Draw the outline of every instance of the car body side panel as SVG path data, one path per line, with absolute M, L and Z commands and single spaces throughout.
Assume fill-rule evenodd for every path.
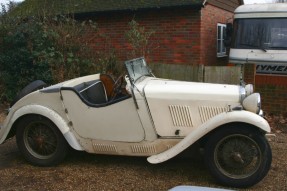
M 154 164 L 163 162 L 172 158 L 187 148 L 209 132 L 222 125 L 234 122 L 238 122 L 250 124 L 257 127 L 263 131 L 266 132 L 270 132 L 271 130 L 269 125 L 267 121 L 261 117 L 253 113 L 246 111 L 234 111 L 232 112 L 222 113 L 213 118 L 209 120 L 191 133 L 182 140 L 176 145 L 170 149 L 163 152 L 159 154 L 155 155 L 152 156 L 147 159 L 148 161 L 149 162 Z
M 148 141 L 153 141 L 157 139 L 158 138 L 154 127 L 153 121 L 152 121 L 148 106 L 147 105 L 145 101 L 146 100 L 137 100 L 137 103 L 139 107 L 139 109 L 137 109 L 137 111 L 141 120 L 141 122 L 143 126 L 145 133 L 145 140 Z M 134 106 L 136 109 L 135 103 Z
M 66 121 L 58 114 L 54 111 L 49 108 L 39 105 L 27 105 L 20 108 L 16 111 L 13 114 L 13 115 L 9 121 L 9 123 L 5 125 L 6 130 L 1 137 L 5 139 L 11 128 L 14 122 L 22 116 L 29 114 L 36 114 L 44 116 L 49 119 L 57 126 L 64 136 L 71 147 L 77 150 L 83 150 L 83 149 L 78 142 L 72 133 L 71 133 Z M 1 139 L 1 144 L 4 140 Z
M 132 98 L 127 99 L 117 103 L 103 107 L 91 107 L 85 104 L 78 96 L 75 92 L 68 90 L 62 90 L 63 102 L 70 120 L 72 124 L 74 131 L 81 137 L 85 139 L 93 139 L 112 141 L 141 142 L 145 137 L 145 133 L 140 119 Z
M 12 126 L 16 120 L 20 117 L 25 114 L 36 114 L 38 113 L 33 113 L 34 111 L 33 109 L 29 110 L 26 110 L 23 112 L 24 110 L 20 111 L 23 113 L 21 115 L 19 110 L 22 109 L 26 108 L 26 106 L 32 105 L 36 105 L 44 107 L 56 112 L 59 115 L 65 120 L 66 120 L 65 116 L 66 117 L 63 106 L 62 106 L 59 93 L 52 93 L 46 94 L 39 91 L 36 91 L 24 97 L 14 104 L 12 108 L 11 107 L 9 113 L 4 122 L 3 126 L 0 131 L 0 135 L 1 143 L 5 140 Z
M 144 90 L 146 97 L 155 126 L 158 135 L 165 137 L 178 136 L 182 137 L 186 136 L 207 120 L 223 112 L 225 112 L 232 108 L 240 105 L 239 91 L 239 87 L 237 86 L 214 84 L 199 85 L 198 83 L 180 82 L 168 80 L 150 80 L 144 88 Z

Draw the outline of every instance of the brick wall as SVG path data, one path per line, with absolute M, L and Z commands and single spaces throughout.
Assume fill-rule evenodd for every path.
M 287 114 L 287 104 L 286 100 L 287 94 L 287 76 L 262 75 L 256 75 L 256 68 L 255 64 L 246 64 L 244 67 L 244 81 L 247 83 L 253 84 L 255 88 L 255 92 L 261 93 L 262 108 L 264 112 L 276 114 Z
M 282 76 L 262 75 L 256 75 L 255 78 L 255 90 L 261 94 L 262 104 L 262 106 L 263 110 L 269 113 L 278 114 L 287 114 L 287 100 L 286 102 L 287 94 L 287 76 Z
M 89 35 L 91 46 L 97 51 L 107 51 L 111 49 L 116 49 L 117 57 L 118 55 L 122 61 L 131 58 L 130 53 L 131 47 L 125 37 L 125 33 L 129 30 L 128 23 L 133 19 L 146 28 L 146 30 L 153 30 L 155 33 L 149 41 L 149 46 L 150 54 L 146 55 L 150 62 L 172 64 L 196 64 L 200 62 L 199 56 L 200 54 L 200 14 L 199 10 L 189 9 L 160 10 L 153 10 L 141 12 L 129 13 L 110 13 L 107 15 L 98 15 L 93 17 L 93 19 L 98 25 L 100 35 L 92 34 Z
M 92 19 L 98 24 L 99 30 L 99 34 L 90 34 L 88 38 L 90 38 L 91 46 L 97 51 L 103 51 L 107 52 L 112 49 L 115 49 L 118 57 L 122 60 L 130 59 L 131 57 L 130 53 L 131 47 L 125 37 L 125 32 L 128 31 L 128 22 L 134 19 L 148 30 L 153 30 L 155 33 L 150 40 L 149 46 L 150 54 L 146 55 L 149 62 L 157 63 L 191 65 L 197 65 L 201 64 L 206 65 L 226 65 L 228 61 L 227 57 L 223 58 L 217 58 L 216 54 L 217 40 L 217 23 L 226 23 L 227 19 L 232 17 L 232 13 L 220 9 L 208 4 L 201 10 L 186 8 L 163 9 L 132 12 L 120 12 L 103 14 L 85 18 L 83 19 Z
M 108 52 L 113 49 L 115 50 L 118 57 L 122 60 L 131 59 L 131 47 L 125 37 L 125 33 L 129 30 L 128 23 L 133 19 L 134 19 L 148 30 L 156 31 L 149 41 L 149 54 L 144 56 L 148 58 L 148 62 L 170 64 L 193 65 L 226 65 L 228 61 L 228 57 L 217 58 L 217 23 L 226 23 L 227 20 L 232 17 L 232 13 L 221 9 L 207 3 L 206 6 L 200 10 L 189 8 L 163 9 L 133 12 L 121 12 L 109 13 L 91 16 L 81 19 L 93 19 L 98 25 L 100 31 L 96 34 L 90 34 L 88 38 L 90 38 L 92 47 L 97 51 Z
M 243 78 L 245 83 L 249 84 L 253 84 L 255 87 L 255 80 L 256 68 L 254 64 L 245 64 L 243 68 L 244 78 Z
M 228 57 L 217 58 L 217 25 L 218 23 L 223 24 L 225 24 L 228 20 L 233 18 L 233 13 L 231 12 L 225 11 L 219 8 L 209 4 L 207 4 L 201 11 L 201 19 L 202 17 L 201 26 L 201 61 L 204 65 L 215 66 L 222 65 L 226 65 L 228 62 Z

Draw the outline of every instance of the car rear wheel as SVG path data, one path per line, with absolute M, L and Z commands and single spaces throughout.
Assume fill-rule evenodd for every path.
M 229 186 L 236 187 L 248 187 L 257 183 L 265 177 L 271 167 L 272 155 L 271 150 L 268 142 L 263 134 L 249 126 L 243 125 L 241 126 L 237 124 L 220 129 L 210 136 L 205 148 L 205 162 L 211 173 L 219 183 Z
M 44 117 L 37 115 L 31 115 L 23 118 L 18 124 L 16 134 L 16 138 L 18 147 L 21 152 L 26 160 L 32 164 L 38 166 L 51 166 L 56 165 L 62 161 L 65 157 L 67 153 L 68 149 L 68 145 L 62 134 L 56 126 L 48 119 Z

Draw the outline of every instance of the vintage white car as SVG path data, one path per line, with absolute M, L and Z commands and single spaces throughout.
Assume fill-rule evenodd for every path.
M 156 78 L 146 64 L 144 57 L 124 62 L 128 73 L 119 77 L 115 82 L 109 75 L 99 74 L 77 78 L 29 93 L 28 89 L 34 89 L 40 87 L 41 83 L 27 86 L 17 102 L 10 109 L 7 117 L 0 129 L 0 144 L 10 137 L 16 135 L 17 144 L 25 159 L 34 165 L 43 166 L 56 165 L 64 159 L 69 147 L 77 150 L 100 154 L 138 156 L 146 156 L 149 163 L 155 164 L 169 160 L 195 144 L 199 145 L 204 151 L 205 162 L 211 173 L 220 184 L 236 187 L 246 187 L 256 184 L 265 177 L 270 168 L 272 157 L 271 149 L 265 135 L 270 133 L 270 127 L 264 118 L 259 115 L 261 111 L 260 95 L 253 92 L 252 85 L 243 86 L 187 82 Z M 126 81 L 126 87 L 122 88 L 122 81 Z

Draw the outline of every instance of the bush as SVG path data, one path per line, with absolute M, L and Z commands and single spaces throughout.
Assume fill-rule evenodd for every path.
M 96 25 L 92 22 L 86 22 L 80 23 L 68 17 L 62 16 L 51 18 L 37 18 L 33 17 L 28 19 L 10 18 L 3 14 L 0 19 L 0 64 L 1 100 L 11 101 L 22 88 L 34 80 L 40 79 L 44 81 L 48 84 L 52 84 L 69 79 L 98 72 L 102 70 L 101 66 L 95 64 L 96 59 L 92 51 L 81 37 L 86 33 L 96 29 Z
M 115 76 L 123 73 L 123 65 L 119 64 L 116 52 L 112 47 L 112 42 L 110 42 L 111 46 L 106 50 L 95 52 L 89 47 L 89 38 L 84 38 L 92 34 L 97 37 L 97 25 L 91 21 L 79 22 L 68 16 L 47 17 L 43 16 L 26 18 L 19 18 L 11 17 L 4 7 L 3 8 L 0 18 L 0 101 L 11 101 L 23 87 L 36 80 L 42 80 L 48 84 L 52 84 L 85 75 L 102 72 L 111 74 Z M 132 48 L 131 54 L 132 58 L 145 55 L 149 53 L 148 41 L 154 31 L 146 31 L 144 27 L 140 27 L 138 23 L 134 20 L 129 23 L 130 29 L 125 35 Z M 13 4 L 11 4 L 9 9 L 13 10 Z M 105 39 L 110 39 L 107 35 Z
M 146 30 L 145 27 L 141 26 L 134 20 L 133 20 L 128 23 L 129 27 L 129 29 L 130 30 L 126 31 L 125 36 L 127 40 L 131 46 L 132 49 L 130 53 L 131 58 L 139 57 L 144 56 L 148 56 L 148 55 L 150 52 L 151 45 L 149 41 L 152 36 L 155 32 L 154 30 Z

